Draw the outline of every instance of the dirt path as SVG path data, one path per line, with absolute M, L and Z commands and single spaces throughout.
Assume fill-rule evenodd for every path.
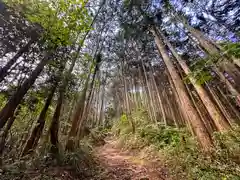
M 98 148 L 95 153 L 99 161 L 104 168 L 104 172 L 101 174 L 101 178 L 99 179 L 106 180 L 166 180 L 170 179 L 167 176 L 166 172 L 167 172 L 166 168 L 162 167 L 158 164 L 137 158 L 136 156 L 132 155 L 131 156 L 129 152 L 124 152 L 119 149 L 115 148 L 114 143 L 113 141 L 107 141 L 107 143 L 103 146 Z

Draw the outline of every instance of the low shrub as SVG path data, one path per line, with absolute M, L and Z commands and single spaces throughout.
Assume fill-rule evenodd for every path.
M 90 143 L 86 144 L 87 140 L 82 140 L 80 143 L 80 147 L 73 152 L 65 152 L 61 150 L 58 155 L 53 157 L 46 149 L 50 150 L 50 145 L 46 145 L 46 147 L 44 147 L 45 151 L 40 151 L 29 156 L 25 156 L 23 159 L 17 160 L 13 163 L 4 165 L 0 171 L 0 179 L 8 180 L 21 179 L 27 180 L 34 179 L 39 180 L 46 179 L 50 180 L 55 179 L 60 179 L 64 180 L 73 179 L 81 179 L 83 178 L 90 179 L 95 176 L 96 172 L 98 172 L 98 165 L 93 158 L 92 153 L 92 149 Z
M 240 180 L 240 128 L 236 127 L 231 131 L 224 133 L 215 133 L 213 137 L 215 145 L 215 150 L 210 156 L 202 153 L 199 148 L 197 142 L 186 129 L 179 129 L 172 127 L 168 127 L 158 124 L 149 123 L 148 119 L 145 115 L 141 116 L 143 112 L 139 111 L 132 114 L 132 117 L 136 123 L 136 131 L 134 135 L 131 130 L 130 132 L 131 127 L 130 123 L 124 114 L 119 121 L 113 126 L 113 131 L 118 137 L 118 146 L 127 149 L 138 149 L 138 151 L 144 150 L 149 149 L 152 151 L 154 146 L 155 152 L 161 157 L 161 161 L 165 163 L 169 168 L 173 179 L 185 179 L 216 180 L 216 179 L 223 180 Z M 120 134 L 115 132 L 120 131 Z

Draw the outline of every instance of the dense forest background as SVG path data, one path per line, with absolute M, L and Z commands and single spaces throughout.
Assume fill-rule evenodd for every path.
M 0 0 L 0 144 L 0 176 L 11 179 L 20 177 L 25 180 L 30 169 L 48 163 L 56 167 L 75 166 L 80 174 L 76 178 L 83 179 L 83 172 L 99 165 L 88 163 L 93 155 L 89 155 L 94 149 L 107 143 L 106 138 L 115 139 L 120 147 L 128 149 L 144 149 L 154 146 L 151 152 L 162 152 L 161 160 L 171 167 L 168 171 L 172 179 L 240 179 L 240 128 L 240 21 L 240 1 L 236 0 L 72 0 Z M 95 175 L 101 170 L 93 170 Z

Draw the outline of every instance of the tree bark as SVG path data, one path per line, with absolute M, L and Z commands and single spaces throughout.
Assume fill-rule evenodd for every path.
M 34 71 L 30 74 L 29 78 L 24 81 L 23 83 L 13 95 L 2 109 L 0 113 L 0 130 L 3 128 L 9 118 L 13 116 L 14 112 L 21 101 L 27 92 L 31 87 L 34 83 L 37 78 L 42 71 L 45 65 L 50 61 L 52 57 L 52 53 L 47 53 L 45 56 L 37 66 Z
M 75 138 L 77 134 L 77 133 L 81 118 L 83 114 L 85 104 L 86 96 L 87 91 L 90 78 L 90 72 L 87 78 L 85 83 L 84 88 L 80 96 L 77 104 L 75 110 L 73 117 L 72 124 L 71 128 L 68 135 L 68 138 L 66 146 L 66 150 L 69 151 L 73 151 L 75 144 Z
M 104 82 L 102 89 L 101 103 L 100 106 L 100 114 L 98 122 L 103 122 L 104 114 L 104 108 L 105 94 L 105 84 Z M 98 125 L 100 125 L 99 123 Z
M 9 71 L 11 67 L 15 64 L 19 57 L 20 57 L 29 50 L 30 46 L 34 43 L 36 42 L 36 38 L 32 38 L 28 43 L 17 52 L 17 54 L 15 54 L 13 58 L 9 60 L 5 66 L 0 69 L 0 82 L 4 80 L 4 79 L 8 74 L 8 69 Z
M 2 164 L 2 158 L 5 146 L 6 139 L 8 135 L 8 133 L 13 123 L 20 112 L 21 110 L 21 106 L 18 106 L 18 110 L 17 108 L 15 115 L 14 113 L 14 117 L 13 115 L 8 122 L 6 127 L 4 131 L 2 133 L 0 139 L 1 137 L 0 146 L 0 168 Z
M 59 117 L 61 112 L 63 100 L 64 100 L 64 95 L 66 90 L 67 84 L 68 86 L 69 77 L 73 70 L 75 65 L 78 58 L 83 45 L 90 31 L 87 31 L 83 38 L 83 39 L 77 49 L 77 52 L 71 63 L 69 70 L 65 77 L 64 76 L 63 85 L 59 88 L 61 89 L 60 94 L 58 99 L 58 103 L 53 117 L 52 122 L 50 129 L 50 137 L 52 145 L 52 152 L 56 152 L 58 151 L 57 144 L 58 146 L 58 141 L 57 137 L 59 124 Z M 101 10 L 105 3 L 105 0 L 103 0 L 99 8 L 90 25 L 90 27 L 92 27 Z
M 127 117 L 130 123 L 131 123 L 132 128 L 132 132 L 134 135 L 135 131 L 135 124 L 131 115 L 131 112 L 129 102 L 128 92 L 126 79 L 125 77 L 127 76 L 123 76 L 124 90 L 124 94 L 126 105 Z M 122 76 L 123 74 L 123 62 L 122 64 Z
M 196 134 L 200 144 L 201 144 L 203 150 L 207 152 L 210 151 L 213 145 L 212 140 L 199 116 L 199 115 L 193 105 L 187 93 L 184 85 L 173 64 L 168 56 L 167 52 L 162 41 L 159 36 L 159 35 L 155 26 L 153 25 L 151 29 L 151 31 L 153 34 L 155 38 L 156 44 L 160 52 L 171 77 L 178 93 L 181 101 L 183 111 L 186 110 L 189 116 L 189 119 L 191 126 Z
M 214 91 L 215 90 L 206 83 L 206 87 L 207 87 L 210 93 L 218 105 L 218 106 L 222 111 L 224 115 L 228 121 L 229 124 L 232 125 L 234 121 L 233 120 L 227 110 L 222 103 L 220 99 Z
M 57 105 L 55 109 L 55 110 L 51 123 L 49 131 L 50 131 L 50 135 L 51 149 L 51 153 L 56 154 L 58 154 L 59 151 L 58 146 L 58 141 L 59 143 L 58 139 L 59 123 L 59 119 L 61 112 L 62 106 L 64 95 L 61 89 L 59 95 L 57 103 Z
M 198 94 L 206 108 L 209 114 L 214 122 L 216 126 L 219 131 L 224 131 L 230 129 L 230 125 L 221 112 L 212 101 L 206 91 L 202 86 L 203 85 L 198 84 L 196 80 L 191 76 L 189 76 L 189 79 L 192 84 L 196 90 Z M 191 74 L 191 71 L 185 62 L 178 54 L 170 43 L 164 35 L 159 31 L 162 37 L 174 56 L 177 61 L 187 76 Z
M 233 122 L 235 122 L 240 125 L 240 121 L 239 123 L 240 117 L 240 113 L 234 105 L 233 107 L 233 105 L 229 99 L 225 94 L 220 87 L 217 87 L 217 88 L 224 100 L 222 101 L 225 101 L 227 105 L 231 110 L 234 117 L 235 118 L 230 118 L 233 119 L 237 119 Z
M 36 147 L 41 136 L 42 132 L 44 128 L 47 112 L 50 105 L 56 89 L 58 83 L 56 82 L 53 86 L 50 93 L 49 94 L 47 98 L 44 106 L 41 112 L 37 121 L 37 123 L 32 132 L 29 138 L 26 143 L 22 153 L 22 156 L 24 156 L 32 152 Z
M 166 115 L 164 109 L 163 105 L 163 101 L 159 92 L 157 85 L 156 80 L 153 74 L 153 70 L 151 66 L 150 65 L 151 69 L 151 72 L 153 83 L 156 93 L 160 108 L 160 109 L 162 116 L 164 124 L 167 125 Z

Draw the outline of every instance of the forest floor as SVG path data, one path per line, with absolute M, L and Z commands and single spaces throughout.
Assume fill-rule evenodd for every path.
M 0 180 L 68 180 L 135 180 L 167 180 L 171 179 L 169 176 L 168 169 L 159 159 L 155 158 L 144 158 L 139 155 L 141 150 L 131 150 L 129 151 L 123 150 L 117 146 L 117 141 L 111 138 L 107 138 L 104 145 L 100 146 L 95 146 L 92 153 L 90 158 L 93 158 L 92 162 L 87 162 L 83 159 L 78 160 L 78 167 L 80 171 L 76 171 L 72 164 L 69 163 L 61 165 L 51 160 L 48 161 L 44 160 L 37 161 L 37 167 L 30 165 L 29 164 L 30 168 L 19 168 L 21 163 L 13 165 L 13 164 L 8 166 L 2 171 L 0 167 Z M 82 152 L 78 152 L 78 155 L 82 156 Z M 28 163 L 32 163 L 30 159 Z M 146 153 L 145 156 L 149 157 Z
M 162 165 L 159 161 L 155 159 L 149 160 L 144 159 L 138 156 L 138 152 L 128 151 L 123 151 L 116 147 L 116 142 L 113 140 L 106 140 L 106 145 L 96 148 L 95 152 L 95 156 L 103 168 L 103 171 L 100 175 L 100 179 L 105 180 L 165 180 L 170 179 L 168 176 L 168 172 L 167 168 Z

